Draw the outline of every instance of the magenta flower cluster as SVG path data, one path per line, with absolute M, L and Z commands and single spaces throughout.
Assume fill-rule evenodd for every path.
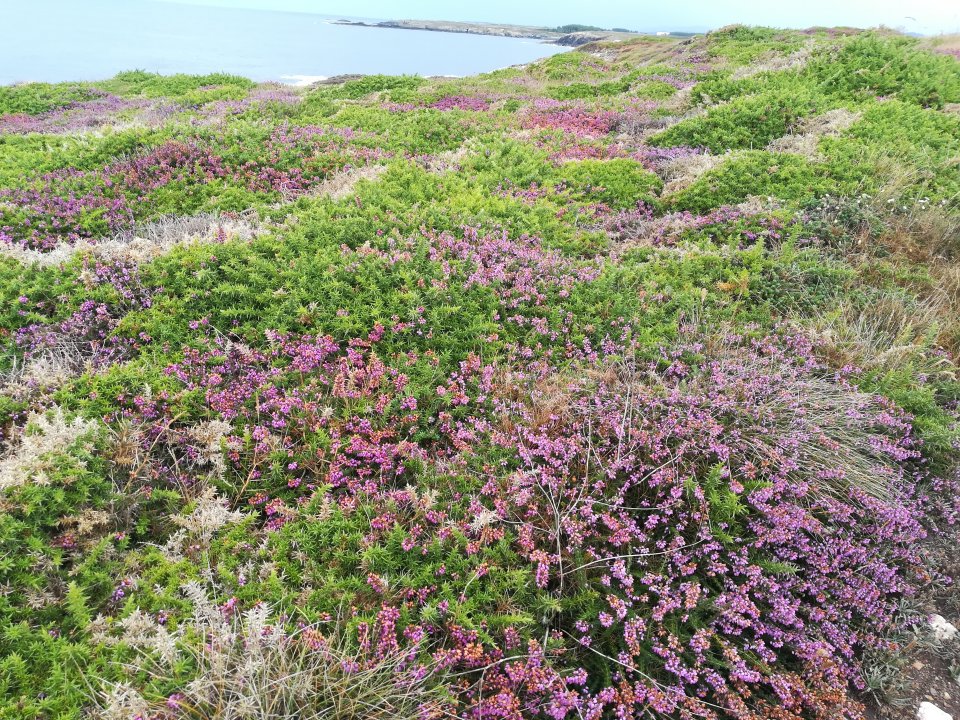
M 598 600 L 592 609 L 555 617 L 552 629 L 575 647 L 580 658 L 607 666 L 613 685 L 594 694 L 555 678 L 551 692 L 563 708 L 549 717 L 608 716 L 632 717 L 646 707 L 668 716 L 813 717 L 859 717 L 858 710 L 842 700 L 847 682 L 859 683 L 857 652 L 883 643 L 865 628 L 888 624 L 900 595 L 911 591 L 922 572 L 917 546 L 924 536 L 915 488 L 920 452 L 908 418 L 885 401 L 861 393 L 820 366 L 807 339 L 788 335 L 754 341 L 731 336 L 714 349 L 693 345 L 671 350 L 649 364 L 610 360 L 607 371 L 592 374 L 538 396 L 532 408 L 500 403 L 499 412 L 515 419 L 488 434 L 492 442 L 518 453 L 520 462 L 509 476 L 491 479 L 483 491 L 486 508 L 515 527 L 514 546 L 534 566 L 537 585 L 559 598 L 589 589 Z M 883 494 L 860 486 L 839 443 L 860 436 L 865 471 L 883 480 Z
M 140 119 L 148 119 L 151 124 L 158 124 L 178 110 L 174 104 L 164 101 L 139 100 L 127 100 L 109 93 L 91 90 L 92 99 L 71 103 L 66 106 L 35 115 L 21 114 L 0 115 L 0 134 L 18 134 L 39 133 L 52 134 L 89 132 L 116 121 L 125 114 L 135 115 Z
M 443 97 L 427 106 L 441 111 L 458 110 L 463 110 L 479 112 L 488 110 L 491 102 L 489 99 L 481 97 L 461 95 Z
M 525 127 L 540 129 L 558 130 L 582 138 L 592 139 L 607 135 L 614 127 L 619 117 L 618 112 L 605 110 L 599 111 L 593 111 L 577 107 L 543 111 L 532 111 L 524 118 L 523 123 Z

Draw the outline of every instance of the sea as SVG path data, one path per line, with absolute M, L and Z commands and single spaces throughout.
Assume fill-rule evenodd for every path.
M 360 27 L 335 24 L 338 19 L 374 21 L 378 19 L 267 10 L 232 9 L 147 0 L 0 0 L 0 84 L 35 81 L 51 82 L 106 79 L 124 70 L 143 70 L 165 74 L 227 72 L 259 81 L 276 81 L 299 85 L 342 74 L 416 74 L 424 76 L 464 76 L 524 63 L 560 52 L 565 49 L 535 40 L 411 30 Z

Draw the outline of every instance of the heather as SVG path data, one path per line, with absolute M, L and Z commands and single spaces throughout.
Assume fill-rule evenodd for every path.
M 6 718 L 343 718 L 828 720 L 898 712 L 890 673 L 924 625 L 926 604 L 953 591 L 957 524 L 960 272 L 957 268 L 960 64 L 935 44 L 883 31 L 733 27 L 690 39 L 644 38 L 588 46 L 529 65 L 463 79 L 372 76 L 296 89 L 224 75 L 166 77 L 135 71 L 102 82 L 0 87 L 0 716 Z

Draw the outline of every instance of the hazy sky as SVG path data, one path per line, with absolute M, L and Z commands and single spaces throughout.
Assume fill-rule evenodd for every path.
M 960 31 L 960 0 L 765 0 L 592 0 L 588 2 L 563 0 L 383 0 L 164 0 L 174 2 L 232 7 L 273 9 L 383 18 L 412 18 L 508 22 L 537 25 L 576 23 L 624 27 L 646 31 L 665 29 L 707 29 L 733 23 L 757 24 L 784 27 L 805 27 L 813 25 L 846 25 L 868 27 L 882 24 L 907 31 L 928 34 Z

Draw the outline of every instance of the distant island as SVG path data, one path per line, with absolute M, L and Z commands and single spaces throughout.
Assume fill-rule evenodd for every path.
M 639 34 L 628 29 L 618 28 L 609 30 L 593 26 L 572 24 L 553 28 L 547 28 L 507 24 L 421 20 L 408 20 L 372 22 L 341 20 L 334 24 L 364 27 L 416 30 L 483 35 L 514 38 L 537 39 L 548 43 L 572 47 L 577 47 L 594 42 L 626 40 Z M 679 36 L 687 33 L 660 32 L 656 34 Z

